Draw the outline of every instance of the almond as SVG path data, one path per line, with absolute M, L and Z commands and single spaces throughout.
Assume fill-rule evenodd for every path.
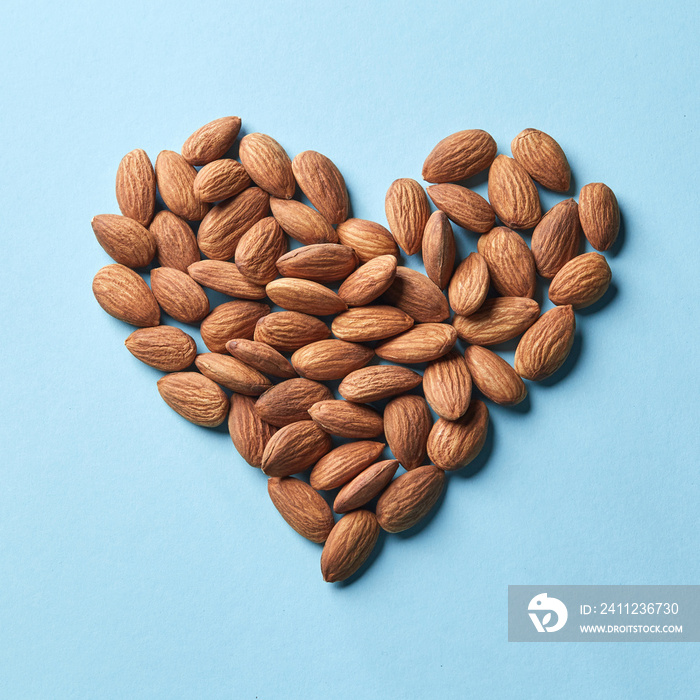
M 175 214 L 186 220 L 198 221 L 204 218 L 209 208 L 208 204 L 199 201 L 194 191 L 194 181 L 198 171 L 180 155 L 174 151 L 164 150 L 156 157 L 155 172 L 159 192 L 166 206 Z
M 275 507 L 289 525 L 301 535 L 312 542 L 319 543 L 325 542 L 335 524 L 333 514 L 327 502 L 310 486 L 305 482 L 293 477 L 271 477 L 268 481 L 268 493 Z
M 605 251 L 611 248 L 617 237 L 620 225 L 620 216 L 618 203 L 615 195 L 609 187 L 602 183 L 590 183 L 583 187 L 579 195 L 579 215 L 584 234 L 593 247 L 599 251 Z
M 187 270 L 191 277 L 201 285 L 205 287 L 224 294 L 242 299 L 256 300 L 266 298 L 265 287 L 255 284 L 242 275 L 234 263 L 214 260 L 202 260 L 189 265 Z
M 189 225 L 182 219 L 171 212 L 163 210 L 157 213 L 150 226 L 150 232 L 156 244 L 158 259 L 162 267 L 174 268 L 183 272 L 188 272 L 188 267 L 200 261 L 200 255 L 195 236 Z
M 486 261 L 491 282 L 498 293 L 508 297 L 533 297 L 536 290 L 536 275 L 535 262 L 532 253 L 521 236 L 510 229 L 505 227 L 495 227 L 487 234 L 480 237 L 477 244 L 478 252 Z
M 309 410 L 309 416 L 328 433 L 342 437 L 351 438 L 370 438 L 383 434 L 383 420 L 381 415 L 366 405 L 356 404 L 343 400 L 330 399 L 315 403 Z
M 338 291 L 338 295 L 347 306 L 363 306 L 376 299 L 390 287 L 395 277 L 397 268 L 397 259 L 392 255 L 383 255 L 371 259 L 362 265 L 343 282 Z
M 394 280 L 384 296 L 388 303 L 400 309 L 413 318 L 416 322 L 437 323 L 449 317 L 449 308 L 447 300 L 438 286 L 425 275 L 415 270 L 398 265 Z
M 390 231 L 380 224 L 367 220 L 352 218 L 345 221 L 338 225 L 336 232 L 341 243 L 354 249 L 360 261 L 365 263 L 376 257 L 384 255 L 398 256 L 398 247 Z
M 239 151 L 240 160 L 253 181 L 272 196 L 284 199 L 291 199 L 295 193 L 296 185 L 290 158 L 280 144 L 270 136 L 259 133 L 252 133 L 243 137 L 240 142 Z
M 111 264 L 100 269 L 94 277 L 92 285 L 93 294 L 101 307 L 110 315 L 127 323 L 141 327 L 158 326 L 160 322 L 160 309 L 151 290 L 143 279 L 135 272 L 129 268 L 118 264 Z
M 478 400 L 472 400 L 468 410 L 462 417 L 454 421 L 439 418 L 434 425 L 428 438 L 427 445 L 428 456 L 435 465 L 442 470 L 451 471 L 464 467 L 476 457 L 484 445 L 488 428 L 489 416 L 488 410 L 485 404 Z
M 412 527 L 428 514 L 439 498 L 444 488 L 445 478 L 444 472 L 432 465 L 423 466 L 401 475 L 390 484 L 378 500 L 376 511 L 377 520 L 382 529 L 391 533 L 402 532 Z
M 264 191 L 256 187 L 249 187 L 234 198 L 225 200 L 214 206 L 204 218 L 199 226 L 198 235 L 198 243 L 201 250 L 208 258 L 216 260 L 229 260 L 234 256 L 237 245 L 241 237 L 256 223 L 268 215 L 269 209 L 269 197 Z
M 144 267 L 151 262 L 155 254 L 156 247 L 154 239 L 146 228 L 134 220 L 123 216 L 106 214 L 95 216 L 91 223 L 95 235 L 99 243 L 103 248 L 117 263 L 132 268 Z
M 331 441 L 329 435 L 312 421 L 301 421 L 284 426 L 273 435 L 268 442 L 263 453 L 262 470 L 266 475 L 278 477 L 287 476 L 304 471 L 314 464 L 331 449 Z
M 235 300 L 216 306 L 203 321 L 200 328 L 200 332 L 202 339 L 209 350 L 221 353 L 225 352 L 227 341 L 236 338 L 247 338 L 252 339 L 258 319 L 270 313 L 270 307 L 266 304 L 250 301 Z
M 385 199 L 385 210 L 390 229 L 394 239 L 407 255 L 412 255 L 418 252 L 421 248 L 423 234 L 430 215 L 430 209 L 425 192 L 419 183 L 409 178 L 394 180 L 388 190 Z
M 252 182 L 244 167 L 238 161 L 231 159 L 220 159 L 205 165 L 196 175 L 193 186 L 195 194 L 200 201 L 210 203 L 224 200 L 233 197 L 252 185 Z
M 500 297 L 486 300 L 478 311 L 468 316 L 454 316 L 453 324 L 460 338 L 471 344 L 482 345 L 492 345 L 508 341 L 520 335 L 536 321 L 539 314 L 539 305 L 533 299 L 518 297 Z
M 299 375 L 310 379 L 323 381 L 341 379 L 351 372 L 365 366 L 374 357 L 374 351 L 366 346 L 335 339 L 328 339 L 311 343 L 293 353 L 291 360 L 292 364 Z
M 450 351 L 456 342 L 457 332 L 453 326 L 439 323 L 424 323 L 419 324 L 399 335 L 381 344 L 375 351 L 380 358 L 399 363 L 420 363 L 434 360 Z
M 302 191 L 314 207 L 327 219 L 330 224 L 339 224 L 347 219 L 349 203 L 345 182 L 339 170 L 329 158 L 315 151 L 304 151 L 296 156 L 292 163 L 293 173 Z
M 278 199 L 273 196 L 270 200 L 270 207 L 275 218 L 287 234 L 304 245 L 309 245 L 323 243 L 337 243 L 339 239 L 335 230 L 318 211 L 295 200 Z
M 341 339 L 353 342 L 366 342 L 388 338 L 396 335 L 412 327 L 414 323 L 413 319 L 406 313 L 393 306 L 381 306 L 356 307 L 340 314 L 333 319 L 331 328 L 334 335 Z
M 447 217 L 443 212 L 437 211 L 430 216 L 424 232 L 422 244 L 422 256 L 427 276 L 441 289 L 445 288 L 449 282 L 454 268 L 456 253 L 456 247 L 452 228 Z
M 251 397 L 233 393 L 230 400 L 230 410 L 228 420 L 228 426 L 231 438 L 234 446 L 244 460 L 253 467 L 261 468 L 264 451 L 265 447 L 277 429 L 264 421 L 260 417 L 255 409 L 255 400 Z
M 453 350 L 442 357 L 430 363 L 423 374 L 423 388 L 426 400 L 438 416 L 451 420 L 455 420 L 465 413 L 470 404 L 472 386 L 471 377 L 464 359 L 457 351 Z
M 308 411 L 315 403 L 333 398 L 330 390 L 324 385 L 317 382 L 301 378 L 293 378 L 275 385 L 266 391 L 256 403 L 256 411 L 261 418 L 268 423 L 277 427 L 282 427 L 298 421 L 311 421 Z
M 321 568 L 324 581 L 329 582 L 339 582 L 348 578 L 358 570 L 371 554 L 379 535 L 380 530 L 374 513 L 366 510 L 358 510 L 343 516 L 335 525 L 326 542 L 321 557 Z
M 509 364 L 502 358 L 486 348 L 480 346 L 472 345 L 465 352 L 465 359 L 474 384 L 485 396 L 496 403 L 504 405 L 513 405 L 521 402 L 527 396 L 527 390 L 521 378 Z
M 399 465 L 398 460 L 392 459 L 378 462 L 368 467 L 340 490 L 335 499 L 332 509 L 337 513 L 346 513 L 356 509 L 366 504 L 382 491 L 387 484 L 391 481 Z
M 470 253 L 459 265 L 453 275 L 448 288 L 449 303 L 456 313 L 463 316 L 467 316 L 473 314 L 481 307 L 485 300 L 488 292 L 490 281 L 488 267 L 484 258 L 478 253 Z
M 571 305 L 576 309 L 588 306 L 599 300 L 606 293 L 611 281 L 611 270 L 605 258 L 598 253 L 592 252 L 575 257 L 562 267 L 551 282 L 549 289 L 549 298 L 556 305 Z
M 422 174 L 423 178 L 429 182 L 440 183 L 454 182 L 467 179 L 489 167 L 497 153 L 497 144 L 490 134 L 482 130 L 472 129 L 457 132 L 443 139 L 435 146 L 426 159 L 423 165 Z
M 323 321 L 313 316 L 291 311 L 273 313 L 259 320 L 254 330 L 254 340 L 265 343 L 282 352 L 292 352 L 310 343 L 327 338 L 330 334 L 330 330 Z
M 136 148 L 124 156 L 119 165 L 116 178 L 116 196 L 119 208 L 123 215 L 136 221 L 146 228 L 153 218 L 155 206 L 156 184 L 155 175 L 152 163 L 144 150 Z
M 261 373 L 233 357 L 217 353 L 203 353 L 198 355 L 195 361 L 197 367 L 202 374 L 218 384 L 237 393 L 252 396 L 258 396 L 271 387 L 271 382 Z
M 358 260 L 353 250 L 347 246 L 335 244 L 314 244 L 295 249 L 280 257 L 277 261 L 277 268 L 281 276 L 308 279 L 319 282 L 330 282 L 344 279 L 356 269 Z
M 184 323 L 194 323 L 204 318 L 209 313 L 209 301 L 203 289 L 187 274 L 173 268 L 162 267 L 151 270 L 151 286 L 156 299 L 163 310 L 173 318 Z
M 222 157 L 231 148 L 237 137 L 241 126 L 241 121 L 239 117 L 231 116 L 217 119 L 201 127 L 188 138 L 182 148 L 182 156 L 192 165 L 205 165 Z
M 235 262 L 240 272 L 256 284 L 265 285 L 277 277 L 276 260 L 287 251 L 287 238 L 278 223 L 273 217 L 266 217 L 253 225 L 241 238 L 236 248 L 235 255 Z
M 299 312 L 316 316 L 332 315 L 348 309 L 346 303 L 333 291 L 317 282 L 305 279 L 291 278 L 280 278 L 268 283 L 266 289 L 267 295 L 276 304 L 286 310 Z
M 558 143 L 549 135 L 536 129 L 528 128 L 519 133 L 510 144 L 514 159 L 522 165 L 532 178 L 545 187 L 558 192 L 565 192 L 569 189 L 571 176 L 569 164 L 563 151 Z
M 494 211 L 488 201 L 472 190 L 455 184 L 440 184 L 428 187 L 427 192 L 434 204 L 442 211 L 455 223 L 465 229 L 479 233 L 484 233 L 490 230 L 495 224 L 495 216 Z
M 170 326 L 154 326 L 156 327 L 140 328 L 130 334 L 124 343 L 131 354 L 143 362 L 164 372 L 174 372 L 184 370 L 193 363 L 197 353 L 196 343 L 193 338 L 178 328 Z
M 355 370 L 347 375 L 338 387 L 338 391 L 342 397 L 349 401 L 360 403 L 369 403 L 400 394 L 410 390 L 419 385 L 422 380 L 421 375 L 405 367 L 390 365 L 376 365 Z
M 264 343 L 240 338 L 236 338 L 226 343 L 226 349 L 230 354 L 251 367 L 267 375 L 284 378 L 297 378 L 296 372 L 289 361 L 275 349 Z
M 385 406 L 384 417 L 384 424 L 385 434 L 390 450 L 406 470 L 415 469 L 421 465 L 425 456 L 427 439 L 433 424 L 433 420 L 426 401 L 423 397 L 414 395 L 403 395 L 392 400 Z
M 578 206 L 572 198 L 556 204 L 540 221 L 533 232 L 531 246 L 538 273 L 545 278 L 553 278 L 562 267 L 577 254 L 580 245 L 581 235 L 581 226 L 579 221 Z
M 554 307 L 543 314 L 531 328 L 526 331 L 516 348 L 514 362 L 515 369 L 522 377 L 535 381 L 544 379 L 552 375 L 566 360 L 573 344 L 575 327 L 575 316 L 571 305 Z
M 221 424 L 226 418 L 229 408 L 229 401 L 222 389 L 210 379 L 196 372 L 178 372 L 164 375 L 157 383 L 158 390 L 161 396 L 170 407 L 185 419 L 197 425 L 205 427 L 215 427 Z
M 504 155 L 498 155 L 490 168 L 488 180 L 488 194 L 491 205 L 498 216 L 504 224 L 510 228 L 519 229 L 526 229 L 534 227 L 541 218 L 541 209 L 536 186 L 523 166 L 516 161 Z
M 356 441 L 341 445 L 330 451 L 317 462 L 310 474 L 310 483 L 313 488 L 319 490 L 330 490 L 340 487 L 353 479 L 378 459 L 385 447 L 384 443 L 369 441 Z

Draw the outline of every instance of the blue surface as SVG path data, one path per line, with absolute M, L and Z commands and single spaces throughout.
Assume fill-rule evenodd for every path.
M 0 517 L 0 695 L 4 698 L 697 698 L 700 658 L 695 644 L 520 645 L 507 643 L 507 584 L 687 584 L 700 582 L 698 442 L 698 11 L 695 3 L 432 3 L 406 8 L 400 3 L 146 3 L 127 0 L 120 3 L 6 3 L 0 13 L 3 260 L 0 303 L 3 334 Z M 121 156 L 131 148 L 174 149 L 200 124 L 229 113 L 242 116 L 245 130 L 271 133 L 293 154 L 309 148 L 328 154 L 345 174 L 356 216 L 384 221 L 383 194 L 397 176 L 419 177 L 423 158 L 440 138 L 460 128 L 487 128 L 507 154 L 511 138 L 525 127 L 542 128 L 563 144 L 578 186 L 602 180 L 616 191 L 624 217 L 624 238 L 610 259 L 617 291 L 599 311 L 579 315 L 580 345 L 562 381 L 532 388 L 529 412 L 492 407 L 493 439 L 489 459 L 473 478 L 453 475 L 437 514 L 417 533 L 383 538 L 378 557 L 350 586 L 324 585 L 319 570 L 320 549 L 288 529 L 268 500 L 263 477 L 238 459 L 226 433 L 191 426 L 165 407 L 156 390 L 157 372 L 138 363 L 122 346 L 129 328 L 101 312 L 90 291 L 91 277 L 108 260 L 88 226 L 92 214 L 115 211 L 114 174 Z M 475 237 L 460 232 L 460 251 L 474 250 Z

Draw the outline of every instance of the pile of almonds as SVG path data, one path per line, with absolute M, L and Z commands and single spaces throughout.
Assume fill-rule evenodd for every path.
M 134 357 L 166 373 L 157 383 L 165 403 L 198 426 L 217 426 L 227 419 L 233 444 L 247 462 L 268 476 L 269 497 L 287 522 L 306 539 L 324 544 L 320 565 L 325 581 L 340 581 L 352 575 L 370 555 L 381 529 L 394 534 L 412 527 L 432 509 L 444 487 L 445 473 L 464 467 L 477 456 L 485 442 L 490 414 L 484 401 L 472 397 L 472 386 L 495 404 L 517 405 L 528 393 L 523 379 L 541 381 L 561 368 L 573 344 L 576 310 L 600 300 L 612 278 L 606 259 L 595 251 L 579 255 L 582 232 L 597 251 L 611 248 L 619 230 L 619 211 L 614 193 L 601 182 L 584 186 L 577 202 L 567 198 L 543 215 L 535 182 L 559 193 L 570 189 L 570 167 L 559 143 L 541 131 L 526 128 L 511 143 L 513 157 L 498 155 L 496 141 L 483 130 L 464 130 L 441 140 L 424 161 L 422 175 L 430 187 L 408 178 L 393 181 L 385 197 L 388 229 L 378 223 L 348 217 L 348 196 L 342 174 L 326 156 L 308 150 L 291 159 L 276 140 L 259 132 L 246 135 L 239 142 L 239 160 L 225 157 L 236 141 L 242 121 L 235 116 L 205 124 L 186 141 L 180 153 L 161 151 L 154 167 L 143 149 L 125 155 L 117 170 L 116 195 L 122 215 L 98 215 L 91 223 L 98 242 L 115 261 L 95 274 L 92 291 L 106 312 L 137 328 L 125 343 Z M 477 250 L 458 262 L 451 222 L 478 235 Z M 175 326 L 160 325 L 161 310 L 178 322 L 200 325 L 201 339 L 211 352 L 198 354 L 195 339 Z M 542 315 L 535 297 L 538 275 L 550 281 L 549 297 L 556 306 Z M 488 201 L 460 183 L 488 168 Z M 513 367 L 487 347 L 519 337 Z M 399 248 L 408 256 L 421 252 L 426 274 L 398 265 Z M 234 298 L 211 309 L 204 287 Z M 160 265 L 150 270 L 150 286 L 135 269 L 149 267 L 156 256 Z M 340 380 L 338 400 L 323 382 Z M 382 433 L 394 458 L 383 460 Z M 533 229 L 530 246 L 516 230 Z M 468 344 L 463 355 L 454 348 L 459 337 Z M 320 492 L 335 491 L 332 509 Z M 294 199 L 298 187 L 312 206 Z M 156 189 L 166 207 L 156 213 Z M 427 364 L 423 374 L 403 365 Z M 293 476 L 311 469 L 308 482 Z M 335 447 L 331 436 L 351 439 Z M 290 251 L 288 236 L 302 244 Z M 370 404 L 385 403 L 383 414 Z M 376 356 L 389 364 L 370 364 Z M 273 312 L 268 300 L 284 310 Z M 431 214 L 428 196 L 438 209 Z M 189 222 L 199 222 L 196 236 Z M 373 512 L 367 505 L 378 496 Z

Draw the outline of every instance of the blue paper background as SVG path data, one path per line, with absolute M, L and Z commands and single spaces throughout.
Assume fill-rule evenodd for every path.
M 695 644 L 508 645 L 506 612 L 507 584 L 699 583 L 698 480 L 698 11 L 695 3 L 555 2 L 308 3 L 124 2 L 6 3 L 0 13 L 1 202 L 3 237 L 0 308 L 2 343 L 0 530 L 0 696 L 8 698 L 697 698 L 700 658 Z M 293 154 L 309 148 L 328 154 L 345 174 L 356 216 L 384 221 L 383 193 L 395 177 L 419 177 L 422 160 L 438 139 L 460 128 L 485 127 L 507 154 L 512 136 L 530 125 L 552 133 L 568 154 L 577 185 L 603 180 L 616 191 L 624 218 L 623 240 L 610 259 L 617 291 L 602 310 L 578 316 L 581 344 L 564 380 L 532 389 L 529 413 L 493 407 L 493 445 L 486 466 L 472 479 L 453 474 L 439 511 L 418 533 L 384 538 L 374 564 L 349 586 L 324 585 L 318 567 L 320 550 L 287 527 L 268 500 L 263 477 L 238 459 L 226 433 L 196 428 L 166 408 L 155 389 L 158 373 L 136 361 L 122 345 L 131 329 L 101 312 L 89 289 L 94 272 L 109 261 L 89 230 L 92 214 L 115 211 L 114 174 L 121 156 L 131 148 L 176 149 L 195 127 L 227 113 L 242 116 L 245 130 L 271 133 Z M 460 231 L 460 251 L 474 250 L 475 236 Z

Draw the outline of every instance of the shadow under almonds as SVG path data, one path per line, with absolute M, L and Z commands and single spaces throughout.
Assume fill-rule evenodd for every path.
M 530 412 L 531 408 L 531 395 L 529 391 L 528 392 L 524 399 L 519 403 L 514 405 L 508 406 L 501 406 L 510 412 L 522 414 L 526 414 Z
M 450 474 L 446 473 L 445 485 L 438 499 L 428 514 L 412 527 L 399 533 L 394 533 L 394 535 L 400 539 L 406 539 L 415 536 L 424 530 L 433 520 L 441 509 L 448 487 Z
M 565 362 L 553 375 L 538 382 L 542 386 L 550 387 L 565 379 L 573 370 L 580 355 L 582 350 L 582 334 L 578 330 L 575 334 L 573 344 L 570 352 Z
M 603 296 L 595 303 L 587 307 L 581 309 L 577 309 L 576 313 L 583 317 L 594 314 L 603 309 L 617 297 L 619 290 L 616 284 L 613 281 Z
M 379 555 L 384 546 L 386 540 L 387 534 L 385 531 L 380 529 L 379 535 L 376 543 L 370 555 L 362 565 L 352 576 L 342 581 L 334 583 L 334 587 L 343 588 L 352 584 L 364 575 L 366 571 L 370 568 Z
M 486 465 L 493 451 L 495 440 L 495 435 L 496 431 L 494 425 L 494 421 L 490 419 L 484 445 L 478 455 L 471 462 L 461 469 L 456 471 L 447 473 L 448 478 L 453 477 L 468 479 L 473 477 L 479 473 Z

